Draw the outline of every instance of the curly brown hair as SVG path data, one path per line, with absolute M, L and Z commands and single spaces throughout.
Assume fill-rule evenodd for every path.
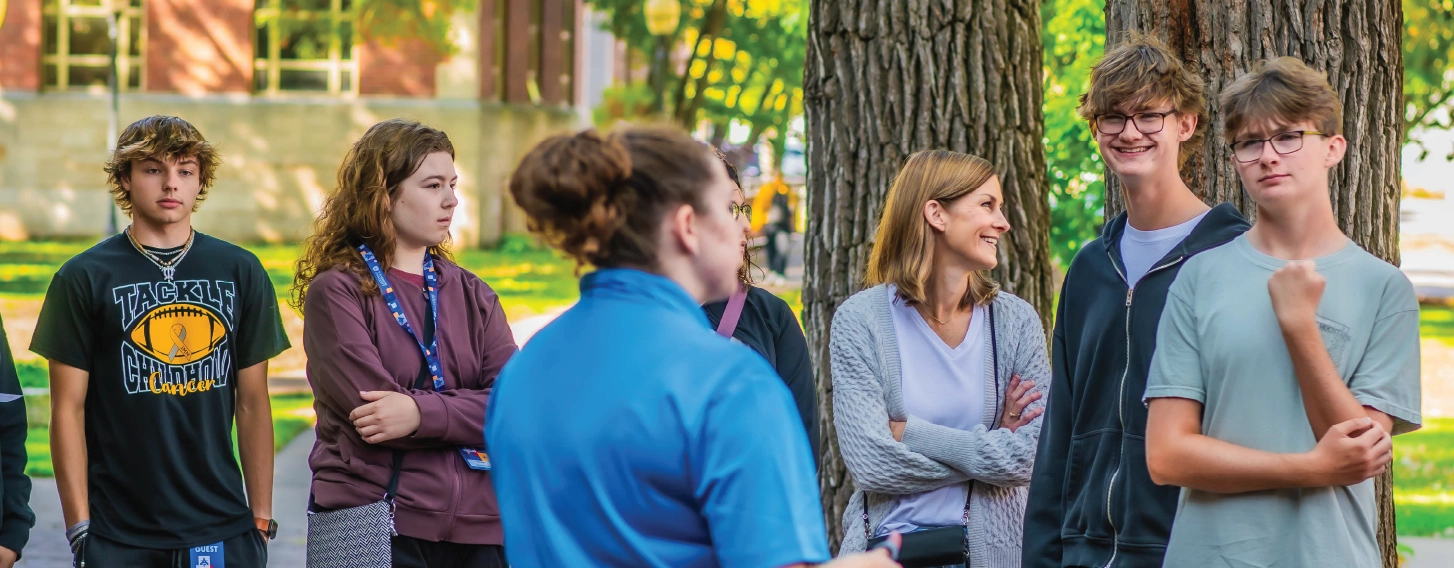
M 454 147 L 444 132 L 408 119 L 391 119 L 373 125 L 347 152 L 337 174 L 337 188 L 327 198 L 314 224 L 314 233 L 306 240 L 304 256 L 297 261 L 290 305 L 301 313 L 304 308 L 308 287 L 317 275 L 334 267 L 340 267 L 357 275 L 364 295 L 378 294 L 378 288 L 357 249 L 358 244 L 367 244 L 383 267 L 390 266 L 396 242 L 396 232 L 391 220 L 392 205 L 398 200 L 401 183 L 415 172 L 430 153 L 447 152 L 453 158 L 455 154 Z M 428 252 L 437 258 L 453 262 L 447 241 L 429 248 Z
M 118 137 L 116 147 L 103 169 L 108 175 L 109 189 L 117 206 L 130 217 L 133 207 L 130 194 L 122 185 L 123 179 L 129 184 L 133 162 L 147 159 L 174 160 L 189 157 L 196 159 L 199 171 L 200 189 L 192 208 L 194 213 L 198 210 L 215 178 L 215 173 L 222 159 L 215 149 L 191 123 L 177 117 L 157 115 L 141 119 L 127 126 Z

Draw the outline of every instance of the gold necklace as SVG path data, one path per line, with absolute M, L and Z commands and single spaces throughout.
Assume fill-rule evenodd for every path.
M 957 310 L 951 312 L 950 316 L 943 320 L 941 320 L 936 317 L 926 308 L 922 308 L 922 304 L 920 311 L 921 315 L 926 315 L 930 319 L 936 322 L 940 325 L 946 325 L 948 321 L 957 315 Z
M 154 264 L 162 271 L 164 279 L 169 282 L 173 280 L 175 273 L 176 267 L 188 253 L 193 243 L 195 235 L 195 229 L 190 233 L 188 239 L 180 253 L 170 261 L 164 261 L 149 251 L 136 240 L 129 227 L 124 232 L 135 249 Z

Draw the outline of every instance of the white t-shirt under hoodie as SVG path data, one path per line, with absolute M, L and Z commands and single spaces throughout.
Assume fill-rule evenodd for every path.
M 1120 250 L 1128 287 L 1134 288 L 1139 281 L 1154 265 L 1187 237 L 1208 212 L 1203 213 L 1180 224 L 1156 230 L 1142 231 L 1135 228 L 1128 222 L 1120 241 Z

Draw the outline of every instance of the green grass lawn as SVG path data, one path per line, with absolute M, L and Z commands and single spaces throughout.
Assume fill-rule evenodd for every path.
M 456 258 L 460 265 L 478 275 L 498 293 L 508 316 L 511 320 L 547 312 L 574 302 L 579 294 L 574 263 L 551 250 L 539 247 L 530 237 L 512 235 L 504 238 L 499 246 L 493 249 L 470 249 L 457 251 Z M 53 275 L 68 259 L 94 245 L 92 241 L 61 241 L 57 242 L 0 242 L 0 296 L 42 299 Z M 279 298 L 289 298 L 295 263 L 302 251 L 299 245 L 254 244 L 244 246 L 258 256 L 269 276 Z
M 1421 305 L 1420 314 L 1420 337 L 1437 339 L 1447 345 L 1454 347 L 1454 308 L 1446 306 L 1426 305 Z
M 1441 536 L 1454 537 L 1454 418 L 1428 418 L 1421 430 L 1395 438 L 1395 457 L 1394 484 L 1397 530 L 1400 536 Z
M 306 429 L 313 427 L 316 420 L 312 411 L 313 397 L 311 393 L 292 393 L 271 396 L 271 409 L 273 418 L 275 450 L 280 451 L 299 434 Z

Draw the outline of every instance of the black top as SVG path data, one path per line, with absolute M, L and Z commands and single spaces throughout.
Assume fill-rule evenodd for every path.
M 776 370 L 792 394 L 809 440 L 815 465 L 820 456 L 817 395 L 812 366 L 802 328 L 787 303 L 764 289 L 750 287 L 739 322 L 732 337 L 761 354 Z M 714 330 L 718 326 L 727 305 L 726 300 L 702 306 Z
M 29 533 L 35 522 L 35 516 L 29 505 L 31 490 L 31 479 L 24 473 L 27 463 L 25 444 L 27 429 L 26 407 L 23 399 L 18 398 L 7 402 L 0 402 L 0 545 L 20 554 L 28 541 Z M 0 393 L 19 397 L 22 393 L 11 350 L 1 322 L 0 324 Z
M 211 544 L 250 530 L 253 524 L 231 438 L 238 370 L 270 359 L 288 347 L 274 290 L 257 257 L 242 248 L 197 232 L 191 249 L 176 267 L 175 282 L 164 282 L 161 270 L 139 253 L 124 235 L 113 236 L 66 262 L 50 284 L 30 349 L 43 357 L 89 372 L 85 417 L 91 533 L 134 546 L 173 549 Z
M 1132 291 L 1127 287 L 1119 244 L 1127 222 L 1124 213 L 1107 224 L 1102 237 L 1087 244 L 1075 257 L 1064 279 L 1054 331 L 1051 358 L 1053 378 L 1040 438 L 1025 517 L 1022 565 L 1026 568 L 1072 566 L 1161 567 L 1180 489 L 1156 484 L 1150 479 L 1145 459 L 1145 431 L 1147 412 L 1142 400 L 1159 321 L 1169 288 L 1188 257 L 1226 243 L 1250 228 L 1234 207 L 1224 203 L 1212 209 L 1185 239 L 1149 270 Z

